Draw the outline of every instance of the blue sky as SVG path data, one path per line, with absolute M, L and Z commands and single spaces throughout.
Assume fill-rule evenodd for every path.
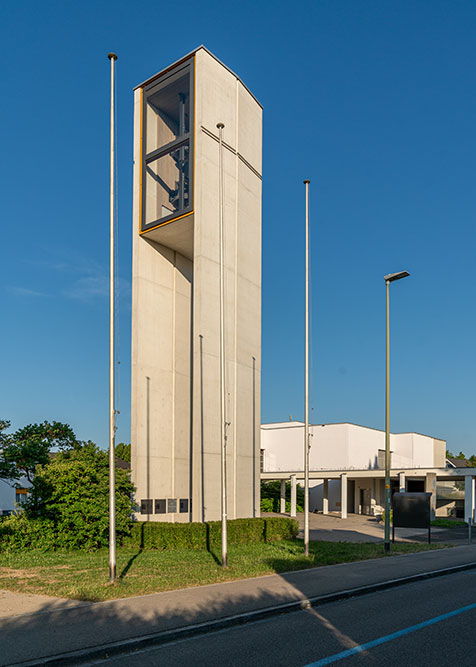
M 132 157 L 132 87 L 203 43 L 242 78 L 264 106 L 262 421 L 303 418 L 304 333 L 304 178 L 311 178 L 312 276 L 313 419 L 320 422 L 351 421 L 378 428 L 384 427 L 385 345 L 385 274 L 406 269 L 412 277 L 392 285 L 392 431 L 421 431 L 447 440 L 449 449 L 476 452 L 474 413 L 476 398 L 474 259 L 475 255 L 475 57 L 476 4 L 461 0 L 265 2 L 161 2 L 96 0 L 92 2 L 4 0 L 0 5 L 1 85 L 0 127 L 1 135 L 0 414 L 15 426 L 52 418 L 71 424 L 79 437 L 106 445 L 108 422 L 108 287 L 109 50 L 118 52 L 118 119 L 120 390 L 118 440 L 129 441 Z

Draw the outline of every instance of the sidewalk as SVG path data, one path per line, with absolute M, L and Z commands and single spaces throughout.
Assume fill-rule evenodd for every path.
M 320 541 L 369 542 L 381 542 L 384 538 L 384 524 L 375 517 L 357 514 L 349 514 L 347 519 L 341 519 L 339 513 L 333 512 L 326 515 L 319 513 L 309 513 L 310 540 Z M 433 543 L 450 544 L 461 546 L 468 544 L 468 527 L 448 528 L 431 527 L 431 539 Z M 397 528 L 395 532 L 395 540 L 401 542 L 426 542 L 428 537 L 428 531 L 424 529 Z M 303 513 L 298 513 L 296 517 L 300 528 L 299 537 L 303 539 L 303 531 L 304 517 Z M 269 513 L 262 515 L 278 517 L 283 515 L 276 513 Z M 473 538 L 476 543 L 476 528 L 473 526 Z
M 363 587 L 449 568 L 476 565 L 476 545 L 330 566 L 279 575 L 275 575 L 111 601 L 95 603 L 64 601 L 46 597 L 35 612 L 0 618 L 1 643 L 0 666 L 11 665 L 26 661 L 35 661 L 67 652 L 82 650 L 187 627 L 196 624 L 211 622 L 238 614 L 245 614 L 285 604 L 293 603 Z

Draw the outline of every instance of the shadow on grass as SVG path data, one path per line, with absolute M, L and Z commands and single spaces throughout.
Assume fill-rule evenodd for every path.
M 208 523 L 206 525 L 206 548 L 207 550 L 213 558 L 217 565 L 221 565 L 221 562 L 215 552 L 211 544 L 210 537 L 210 527 Z
M 120 581 L 121 579 L 122 581 L 129 571 L 137 557 L 141 555 L 144 550 L 144 524 L 141 525 L 140 541 L 139 548 L 138 552 L 131 557 L 123 569 L 119 576 Z

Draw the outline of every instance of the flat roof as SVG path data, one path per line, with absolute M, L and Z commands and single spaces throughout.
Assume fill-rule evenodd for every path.
M 272 428 L 301 427 L 305 426 L 304 422 L 296 420 L 297 421 L 274 422 L 261 424 L 261 428 L 267 430 L 271 430 Z M 337 422 L 333 423 L 327 423 L 309 424 L 310 427 L 319 427 L 342 425 L 348 425 L 375 431 L 382 433 L 386 433 L 384 430 L 350 422 Z M 447 443 L 446 440 L 441 438 L 417 432 L 391 432 L 391 435 L 418 435 Z
M 150 77 L 143 82 L 135 86 L 133 90 L 140 88 L 142 88 L 150 83 L 155 79 L 161 76 L 178 65 L 193 57 L 198 51 L 203 50 L 211 56 L 234 76 L 245 88 L 261 108 L 263 108 L 263 106 L 239 76 L 209 50 L 203 45 L 201 45 L 196 48 L 181 58 L 154 75 Z

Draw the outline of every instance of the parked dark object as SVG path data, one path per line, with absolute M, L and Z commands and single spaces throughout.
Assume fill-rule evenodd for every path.
M 395 527 L 416 528 L 426 528 L 428 531 L 428 543 L 431 544 L 431 492 L 398 492 L 393 495 L 392 501 L 393 509 L 392 542 L 395 542 Z

